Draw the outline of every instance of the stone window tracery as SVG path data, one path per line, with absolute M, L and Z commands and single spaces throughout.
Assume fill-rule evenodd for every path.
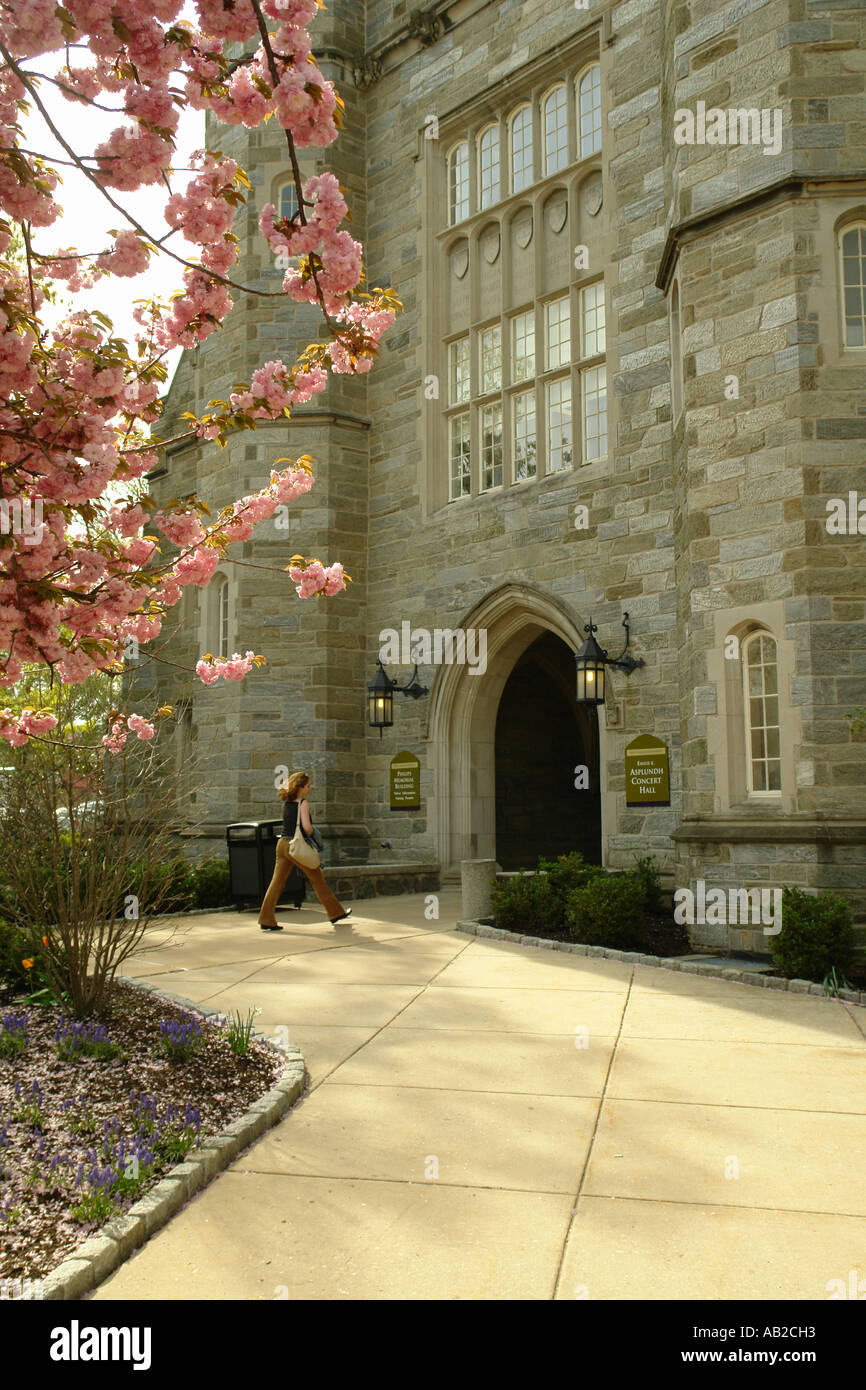
M 603 223 L 597 216 L 603 202 L 601 89 L 599 61 L 586 63 L 586 44 L 569 71 L 545 72 L 523 98 L 511 96 L 497 113 L 488 104 L 444 135 L 432 192 L 446 207 L 432 236 L 444 282 L 430 310 L 444 357 L 436 379 L 444 382 L 437 425 L 430 424 L 435 504 L 453 503 L 606 460 L 608 449 Z

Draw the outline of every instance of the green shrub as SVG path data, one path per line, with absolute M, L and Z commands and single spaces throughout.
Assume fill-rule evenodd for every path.
M 584 887 L 595 878 L 606 875 L 607 871 L 600 865 L 585 862 L 580 852 L 575 851 L 552 860 L 539 858 L 537 871 L 546 873 L 549 886 L 557 904 L 558 920 L 560 926 L 564 925 L 566 908 L 569 896 L 575 890 Z
M 662 911 L 660 874 L 657 862 L 653 856 L 648 855 L 640 857 L 635 856 L 637 867 L 633 872 L 643 888 L 645 912 L 658 913 Z
M 165 913 L 201 907 L 217 907 L 231 904 L 229 860 L 213 856 L 193 862 L 179 856 L 161 865 L 151 867 L 150 907 L 156 912 Z M 136 877 L 140 880 L 143 866 L 138 865 Z M 137 891 L 133 885 L 129 892 Z
M 141 914 L 153 913 L 159 914 L 182 910 L 195 905 L 195 890 L 187 861 L 180 856 L 147 865 L 141 859 L 131 864 L 128 870 L 126 892 L 139 898 Z
M 855 952 L 855 935 L 850 904 L 838 895 L 826 892 L 815 897 L 795 888 L 785 888 L 782 898 L 782 932 L 767 938 L 775 965 L 786 977 L 803 979 L 821 983 L 831 970 L 843 975 L 851 968 Z
M 162 913 L 189 909 L 196 905 L 195 884 L 191 866 L 183 857 L 178 857 L 152 869 L 154 903 L 158 902 L 154 909 Z
M 566 924 L 575 940 L 585 944 L 629 951 L 646 950 L 646 930 L 644 916 L 645 885 L 636 873 L 594 876 L 584 887 L 571 891 L 566 908 Z
M 209 857 L 199 861 L 193 865 L 191 875 L 195 893 L 195 906 L 204 908 L 231 905 L 232 901 L 230 889 L 230 872 L 228 858 Z
M 553 935 L 558 931 L 561 923 L 561 904 L 546 875 L 542 874 L 522 875 L 495 883 L 491 895 L 492 910 L 497 927 L 521 934 L 538 936 Z

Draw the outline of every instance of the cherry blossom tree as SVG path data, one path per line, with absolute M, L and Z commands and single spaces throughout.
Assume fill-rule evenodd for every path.
M 250 538 L 256 525 L 313 486 L 312 459 L 277 460 L 266 485 L 221 511 L 214 522 L 201 498 L 158 508 L 144 480 L 166 445 L 191 436 L 223 446 L 230 433 L 282 418 L 325 389 L 330 375 L 368 372 L 400 304 L 390 289 L 362 292 L 362 248 L 344 227 L 348 205 L 333 173 L 301 180 L 297 150 L 330 145 L 339 135 L 343 103 L 313 59 L 308 29 L 320 0 L 194 0 L 195 25 L 181 18 L 182 0 L 23 0 L 0 0 L 0 685 L 9 691 L 35 665 L 68 684 L 120 673 L 129 644 L 152 642 L 187 585 L 205 587 L 231 546 Z M 203 415 L 186 414 L 183 434 L 158 435 L 167 354 L 202 342 L 223 325 L 236 294 L 267 294 L 232 278 L 240 250 L 231 225 L 250 185 L 237 161 L 203 149 L 194 155 L 186 177 L 172 166 L 179 116 L 185 106 L 208 111 L 222 125 L 254 127 L 271 118 L 284 129 L 299 210 L 286 221 L 268 204 L 258 220 L 267 245 L 288 266 L 279 295 L 319 307 L 328 337 L 309 345 L 294 364 L 266 360 L 227 401 L 212 401 Z M 75 297 L 104 280 L 144 275 L 157 255 L 176 262 L 181 287 L 168 303 L 147 299 L 136 308 L 134 344 L 115 337 L 111 321 L 99 311 L 75 307 L 51 328 L 44 308 L 56 285 Z M 64 165 L 77 169 L 119 222 L 110 245 L 82 250 L 50 244 Z M 106 135 L 89 154 L 75 148 L 45 97 L 51 87 L 65 100 L 100 113 Z M 335 595 L 346 586 L 342 566 L 294 556 L 287 569 L 300 597 Z M 50 710 L 0 709 L 0 736 L 15 747 L 46 736 L 58 723 Z M 204 657 L 195 666 L 201 681 L 238 680 L 264 658 L 250 651 L 225 661 Z M 116 753 L 130 733 L 151 740 L 156 716 L 113 712 L 105 745 Z M 168 230 L 159 235 L 131 213 L 123 195 L 152 188 Z M 38 121 L 62 154 L 31 148 Z

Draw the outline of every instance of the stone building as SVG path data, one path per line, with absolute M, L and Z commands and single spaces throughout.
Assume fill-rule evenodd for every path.
M 270 663 L 234 688 L 161 675 L 159 696 L 186 708 L 184 738 L 209 758 L 207 805 L 189 782 L 180 786 L 215 837 L 232 821 L 277 815 L 273 781 L 279 766 L 311 769 L 316 817 L 339 863 L 425 865 L 448 881 L 465 858 L 494 857 L 507 869 L 574 845 L 615 868 L 651 852 L 663 862 L 667 885 L 797 886 L 843 891 L 866 912 L 866 741 L 845 714 L 866 701 L 866 514 L 857 528 L 858 487 L 866 501 L 866 50 L 863 9 L 852 0 L 594 1 L 440 0 L 422 12 L 392 0 L 335 0 L 313 22 L 314 52 L 346 103 L 346 129 L 332 148 L 302 152 L 303 174 L 332 169 L 346 190 L 370 285 L 392 285 L 405 306 L 369 376 L 336 379 L 289 423 L 170 451 L 151 484 L 160 499 L 196 491 L 215 507 L 264 485 L 276 457 L 312 454 L 316 487 L 290 509 L 289 531 L 265 523 L 205 590 L 185 593 L 181 633 L 165 654 L 190 666 L 201 652 L 259 651 Z M 254 294 L 238 301 L 225 330 L 182 359 L 171 387 L 169 413 L 202 408 L 272 356 L 288 360 L 320 329 L 315 312 Z M 367 725 L 367 693 L 386 630 L 484 632 L 486 663 L 420 663 L 423 698 L 395 698 L 394 724 L 381 735 Z M 264 202 L 295 210 L 282 132 L 220 129 L 220 147 L 247 168 L 253 192 L 236 221 L 245 284 L 274 291 L 282 279 L 256 226 Z M 574 656 L 592 619 L 601 646 L 618 656 L 627 610 L 638 671 L 608 669 L 605 705 L 576 704 Z M 624 750 L 645 733 L 664 741 L 670 757 L 670 804 L 627 805 Z M 342 563 L 355 582 L 332 600 L 299 601 L 283 569 L 294 552 Z M 420 808 L 390 809 L 389 761 L 404 750 L 420 759 Z M 763 951 L 761 931 L 695 925 L 694 941 Z M 848 526 L 827 526 L 832 499 L 844 499 Z M 412 666 L 385 662 L 391 677 L 404 683 Z

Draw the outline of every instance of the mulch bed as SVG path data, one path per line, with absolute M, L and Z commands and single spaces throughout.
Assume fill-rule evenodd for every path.
M 59 1058 L 54 1035 L 64 1014 L 60 1007 L 12 1004 L 7 993 L 0 1001 L 0 1013 L 27 1013 L 27 1046 L 10 1060 L 0 1059 L 0 1279 L 36 1279 L 47 1274 L 110 1217 L 127 1209 L 183 1157 L 182 1146 L 218 1134 L 274 1085 L 284 1069 L 285 1057 L 265 1043 L 253 1039 L 245 1056 L 233 1054 L 224 1030 L 174 1004 L 115 981 L 98 1019 L 122 1055 L 105 1061 L 91 1056 L 69 1061 Z M 111 1168 L 113 1147 L 122 1139 L 127 1147 L 137 1139 L 154 1150 L 154 1162 L 139 1170 L 137 1190 L 112 1195 L 114 1211 L 97 1219 L 77 1220 L 71 1211 L 90 1190 L 93 1170 Z M 201 1049 L 187 1060 L 174 1060 L 160 1054 L 160 1024 L 164 1019 L 185 1023 L 195 1018 L 201 1026 Z M 39 1126 L 20 1112 L 34 1098 L 33 1085 L 38 1085 Z M 178 1153 L 178 1134 L 187 1130 Z
M 624 946 L 619 949 L 666 957 L 694 954 L 685 925 L 676 922 L 672 914 L 647 914 L 645 916 L 646 940 L 639 946 Z M 558 931 L 544 932 L 532 927 L 526 927 L 524 935 L 578 944 L 579 940 L 563 925 Z M 493 917 L 482 919 L 483 923 L 493 926 L 498 925 Z

